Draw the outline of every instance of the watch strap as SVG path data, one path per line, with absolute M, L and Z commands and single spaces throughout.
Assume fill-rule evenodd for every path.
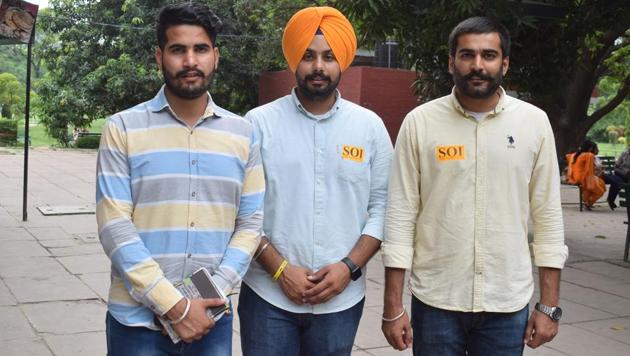
M 340 261 L 342 262 L 349 268 L 352 280 L 355 281 L 360 278 L 361 274 L 362 274 L 361 271 L 360 267 L 355 264 L 349 257 L 345 257 Z

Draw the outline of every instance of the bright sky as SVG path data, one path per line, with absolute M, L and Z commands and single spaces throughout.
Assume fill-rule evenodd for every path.
M 35 4 L 39 5 L 40 10 L 41 9 L 48 6 L 48 0 L 24 0 L 26 1 Z

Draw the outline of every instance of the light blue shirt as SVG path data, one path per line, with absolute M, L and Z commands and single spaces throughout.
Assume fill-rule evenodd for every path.
M 393 148 L 387 131 L 382 121 L 374 112 L 341 98 L 338 92 L 335 104 L 327 114 L 314 115 L 306 111 L 299 102 L 294 89 L 292 94 L 250 111 L 245 117 L 251 121 L 260 140 L 266 183 L 263 230 L 273 245 L 289 263 L 316 271 L 347 256 L 363 233 L 382 241 L 389 171 Z M 253 262 L 243 281 L 260 296 L 272 305 L 291 312 L 320 314 L 346 310 L 360 301 L 365 295 L 365 277 L 350 282 L 345 290 L 325 303 L 316 305 L 298 305 L 290 301 L 269 274 L 257 262 Z

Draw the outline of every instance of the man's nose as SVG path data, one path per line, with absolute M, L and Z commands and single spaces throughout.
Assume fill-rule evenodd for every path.
M 475 55 L 473 61 L 472 60 L 472 65 L 473 69 L 478 70 L 483 69 L 483 59 L 481 55 L 479 54 L 477 55 Z
M 188 50 L 185 55 L 184 58 L 184 63 L 183 63 L 185 67 L 195 67 L 197 66 L 196 55 L 194 50 Z
M 313 62 L 313 70 L 315 71 L 319 71 L 323 70 L 323 68 L 324 62 L 322 57 L 321 56 L 317 56 Z

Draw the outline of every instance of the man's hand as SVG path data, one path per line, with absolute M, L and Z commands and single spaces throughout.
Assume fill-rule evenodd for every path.
M 309 280 L 308 276 L 313 273 L 307 268 L 290 265 L 287 265 L 278 281 L 279 284 L 284 293 L 290 300 L 296 304 L 301 305 L 304 303 L 303 299 L 303 295 L 308 289 L 314 287 L 315 283 Z
M 405 312 L 403 316 L 394 321 L 387 322 L 383 320 L 381 329 L 389 344 L 398 351 L 402 351 L 410 347 L 412 343 L 412 329 L 408 314 Z
M 312 275 L 308 277 L 309 280 L 317 284 L 306 291 L 303 295 L 305 301 L 310 304 L 318 304 L 323 303 L 342 292 L 351 280 L 351 276 L 349 268 L 342 262 L 338 262 L 324 267 Z
M 526 329 L 524 341 L 530 348 L 536 348 L 547 342 L 551 341 L 556 335 L 558 331 L 558 323 L 552 320 L 546 315 L 536 310 L 531 315 Z
M 185 343 L 190 343 L 195 340 L 199 340 L 214 327 L 214 320 L 208 317 L 206 311 L 208 308 L 225 305 L 226 301 L 223 299 L 214 298 L 216 299 L 190 299 L 190 311 L 185 318 L 180 322 L 171 326 Z M 185 309 L 186 300 L 182 299 L 172 308 L 166 313 L 166 317 L 170 320 L 175 320 L 181 316 Z

